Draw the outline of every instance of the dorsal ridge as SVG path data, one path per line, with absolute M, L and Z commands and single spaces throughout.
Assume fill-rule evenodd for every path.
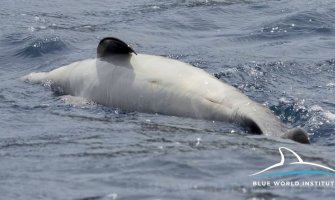
M 132 53 L 137 54 L 130 46 L 121 40 L 117 38 L 113 37 L 107 37 L 100 40 L 100 41 L 97 48 L 97 57 L 100 58 L 104 58 L 109 57 L 115 55 L 128 55 Z

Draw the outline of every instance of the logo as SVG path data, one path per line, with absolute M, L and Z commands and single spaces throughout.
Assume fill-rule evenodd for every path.
M 290 149 L 286 147 L 279 147 L 279 151 L 281 158 L 280 162 L 279 162 L 264 169 L 258 172 L 254 173 L 248 176 L 253 176 L 272 177 L 276 177 L 292 175 L 307 175 L 305 174 L 312 175 L 317 175 L 315 174 L 324 175 L 335 175 L 335 169 L 322 165 L 316 163 L 308 162 L 303 161 L 303 160 L 297 153 Z M 270 172 L 276 168 L 280 168 L 285 165 L 296 165 L 294 166 L 300 165 L 304 167 L 304 168 L 308 167 L 309 168 L 313 168 L 315 169 L 295 170 L 290 170 L 278 172 Z M 297 161 L 289 163 L 285 163 L 285 157 L 283 153 L 283 149 L 293 154 Z

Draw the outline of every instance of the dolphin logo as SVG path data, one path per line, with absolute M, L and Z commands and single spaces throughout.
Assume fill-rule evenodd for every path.
M 259 175 L 270 170 L 284 165 L 285 159 L 284 155 L 282 151 L 286 150 L 290 152 L 296 157 L 298 161 L 290 163 L 288 164 L 293 165 L 303 165 L 312 166 L 320 168 L 319 170 L 295 170 L 283 172 L 266 174 L 266 176 L 281 176 L 285 175 L 304 174 L 328 174 L 335 175 L 335 170 L 329 167 L 314 163 L 310 162 L 305 162 L 297 153 L 290 149 L 286 147 L 279 147 L 279 152 L 281 156 L 281 158 L 280 162 L 266 168 L 260 171 L 250 175 L 248 176 L 252 176 Z

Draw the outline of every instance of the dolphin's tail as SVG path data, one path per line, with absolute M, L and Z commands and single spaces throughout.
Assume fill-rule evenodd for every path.
M 38 73 L 31 73 L 20 78 L 21 80 L 25 81 L 34 82 L 32 83 L 37 83 L 41 82 L 46 81 L 48 77 L 48 73 L 46 72 L 40 72 Z
M 290 139 L 297 142 L 307 144 L 311 143 L 310 142 L 308 135 L 302 128 L 295 128 L 290 130 L 281 137 L 284 138 Z

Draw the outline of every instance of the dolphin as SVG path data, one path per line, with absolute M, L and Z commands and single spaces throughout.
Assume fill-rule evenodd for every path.
M 138 54 L 126 43 L 114 37 L 107 37 L 101 40 L 97 48 L 97 57 L 76 62 L 60 67 L 49 72 L 41 72 L 28 74 L 21 79 L 35 83 L 48 82 L 61 93 L 76 96 L 83 97 L 103 105 L 117 107 L 124 110 L 170 115 L 219 121 L 232 122 L 241 125 L 251 134 L 263 134 L 267 136 L 286 138 L 302 143 L 309 143 L 308 134 L 301 128 L 290 129 L 283 123 L 266 107 L 250 99 L 236 88 L 214 77 L 203 70 L 186 63 L 176 60 L 154 55 Z
M 289 163 L 287 164 L 290 165 L 299 165 L 315 167 L 319 168 L 319 170 L 315 170 L 293 171 L 288 171 L 284 172 L 274 173 L 267 174 L 267 176 L 276 176 L 298 174 L 305 174 L 303 173 L 310 174 L 328 174 L 335 175 L 335 169 L 316 163 L 309 162 L 303 161 L 303 159 L 295 152 L 293 150 L 286 147 L 279 147 L 279 151 L 281 158 L 280 162 L 279 162 L 268 167 L 262 170 L 257 172 L 250 175 L 248 176 L 253 176 L 258 175 L 273 169 L 284 166 L 285 162 L 285 157 L 283 153 L 283 149 L 291 153 L 297 160 L 297 161 Z

